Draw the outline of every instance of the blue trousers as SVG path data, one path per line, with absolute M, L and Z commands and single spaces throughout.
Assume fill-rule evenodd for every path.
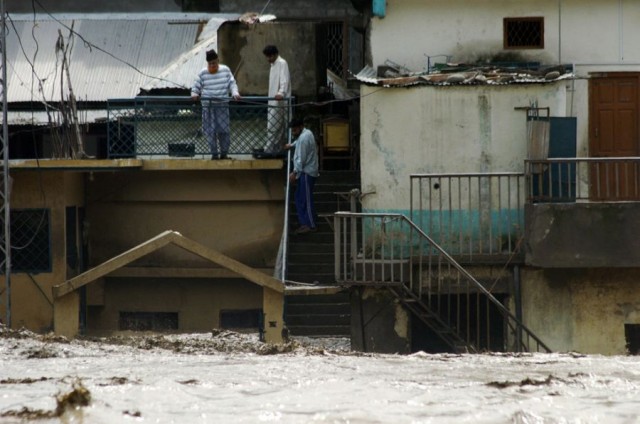
M 228 153 L 230 144 L 230 116 L 227 102 L 220 105 L 203 105 L 202 114 L 202 121 L 203 133 L 209 145 L 210 149 L 212 155 L 217 156 L 218 154 L 225 155 Z M 219 141 L 219 150 L 218 148 Z
M 316 228 L 316 215 L 313 197 L 313 192 L 316 180 L 316 178 L 303 173 L 298 176 L 296 190 L 294 195 L 298 219 L 300 226 L 305 225 L 311 228 Z

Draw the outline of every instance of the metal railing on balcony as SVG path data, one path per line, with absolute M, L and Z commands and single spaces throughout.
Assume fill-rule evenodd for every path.
M 110 99 L 107 104 L 108 112 L 107 130 L 109 158 L 147 157 L 159 158 L 163 157 L 200 158 L 211 158 L 211 150 L 202 124 L 203 116 L 203 108 L 212 110 L 228 108 L 230 143 L 228 154 L 253 154 L 255 149 L 263 148 L 269 137 L 268 123 L 270 128 L 285 134 L 290 115 L 292 98 L 285 99 L 284 106 L 269 106 L 268 101 L 273 99 L 266 97 L 244 97 L 240 100 L 226 99 L 203 99 L 195 101 L 188 97 L 148 96 L 131 99 Z M 274 113 L 274 109 L 286 109 L 280 113 Z
M 525 160 L 525 170 L 527 177 L 527 198 L 529 202 L 573 202 L 580 201 L 607 202 L 640 201 L 640 157 L 612 157 L 608 158 L 551 158 L 543 160 Z
M 382 286 L 390 288 L 401 302 L 454 349 L 477 352 L 485 350 L 494 351 L 535 351 L 550 352 L 549 348 L 504 306 L 499 300 L 466 270 L 422 229 L 402 214 L 336 212 L 334 216 L 335 258 L 335 278 L 338 283 L 368 286 Z
M 471 260 L 474 256 L 489 255 L 510 255 L 518 251 L 520 241 L 524 233 L 524 215 L 525 179 L 523 173 L 505 172 L 501 173 L 459 173 L 437 174 L 414 174 L 410 175 L 411 199 L 410 219 L 449 253 L 458 256 L 466 256 Z

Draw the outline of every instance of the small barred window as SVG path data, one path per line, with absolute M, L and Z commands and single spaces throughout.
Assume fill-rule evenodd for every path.
M 504 18 L 503 24 L 504 38 L 504 49 L 540 49 L 544 48 L 544 17 L 527 17 L 525 18 Z

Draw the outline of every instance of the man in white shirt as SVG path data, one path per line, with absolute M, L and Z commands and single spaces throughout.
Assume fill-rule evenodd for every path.
M 263 49 L 263 53 L 270 64 L 269 84 L 268 95 L 269 99 L 268 104 L 267 141 L 264 147 L 264 152 L 268 154 L 276 154 L 281 152 L 286 141 L 286 131 L 289 113 L 287 99 L 291 98 L 291 83 L 289 69 L 287 62 L 279 54 L 277 47 L 273 45 L 268 45 Z

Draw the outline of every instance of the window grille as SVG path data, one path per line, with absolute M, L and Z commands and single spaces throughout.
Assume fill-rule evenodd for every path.
M 156 331 L 179 330 L 179 318 L 177 312 L 137 312 L 121 311 L 119 314 L 119 330 L 124 331 L 128 330 L 133 331 Z
M 529 17 L 527 18 L 504 18 L 503 24 L 504 36 L 504 49 L 540 49 L 544 48 L 544 17 Z
M 12 272 L 46 272 L 51 270 L 50 224 L 50 214 L 48 209 L 26 209 L 24 210 L 11 210 L 10 215 L 11 247 L 11 268 Z M 4 265 L 2 271 L 4 273 Z
M 340 77 L 344 77 L 345 68 L 344 63 L 344 22 L 331 22 L 326 25 L 326 40 L 327 68 Z

